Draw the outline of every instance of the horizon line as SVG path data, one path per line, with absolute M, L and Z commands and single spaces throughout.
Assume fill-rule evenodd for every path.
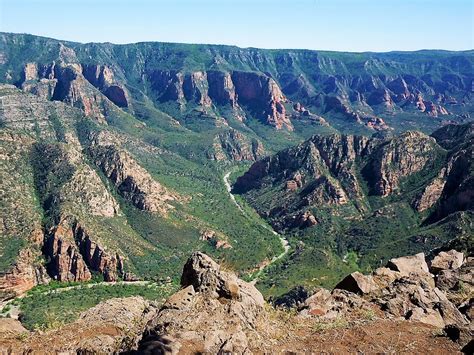
M 399 53 L 411 53 L 427 51 L 448 52 L 467 52 L 474 51 L 474 48 L 454 50 L 437 48 L 424 48 L 413 50 L 399 50 L 395 49 L 387 51 L 373 51 L 369 50 L 363 51 L 353 51 L 331 50 L 320 49 L 300 48 L 275 48 L 255 47 L 249 46 L 247 47 L 229 44 L 206 43 L 178 42 L 173 42 L 154 40 L 149 40 L 133 42 L 120 43 L 105 41 L 107 42 L 100 42 L 88 41 L 90 42 L 75 41 L 64 39 L 60 39 L 53 37 L 28 33 L 12 32 L 0 31 L 0 34 L 15 35 L 24 35 L 53 40 L 60 42 L 67 42 L 81 45 L 98 44 L 107 44 L 117 46 L 122 46 L 138 44 L 159 43 L 164 44 L 198 46 L 196 45 L 209 46 L 217 46 L 232 47 L 245 50 L 258 50 L 279 51 L 277 50 L 286 51 L 303 51 L 326 52 L 342 53 L 363 54 L 367 54 L 374 53 L 372 54 Z

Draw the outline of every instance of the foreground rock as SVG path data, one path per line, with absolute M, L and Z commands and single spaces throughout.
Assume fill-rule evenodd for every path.
M 387 267 L 379 268 L 371 275 L 363 275 L 357 272 L 348 276 L 340 282 L 332 292 L 320 288 L 299 307 L 301 315 L 327 320 L 339 317 L 347 317 L 358 310 L 368 311 L 372 309 L 380 313 L 383 318 L 400 319 L 423 323 L 439 329 L 444 328 L 448 336 L 466 347 L 474 333 L 472 324 L 473 314 L 472 295 L 474 283 L 471 260 L 463 266 L 464 255 L 452 250 L 448 252 L 442 252 L 435 256 L 429 269 L 423 253 L 412 256 L 396 258 L 389 261 Z M 429 271 L 439 273 L 436 278 Z
M 218 264 L 204 254 L 197 252 L 186 262 L 181 280 L 182 289 L 166 301 L 155 319 L 150 322 L 138 350 L 151 353 L 161 353 L 169 351 L 216 353 L 222 352 L 243 353 L 247 351 L 249 346 L 249 339 L 256 337 L 255 328 L 264 310 L 264 299 L 258 290 L 252 285 L 239 279 L 233 274 L 222 270 Z
M 455 270 L 461 267 L 464 261 L 464 254 L 453 250 L 446 252 L 441 252 L 432 260 L 431 265 L 431 269 L 433 273 L 437 274 L 444 270 Z
M 458 353 L 461 348 L 469 354 L 469 342 L 472 337 L 472 303 L 466 303 L 465 294 L 457 292 L 455 285 L 445 292 L 437 288 L 431 274 L 426 271 L 422 255 L 391 260 L 390 265 L 404 265 L 406 273 L 386 268 L 377 269 L 372 275 L 350 274 L 333 291 L 318 289 L 309 298 L 307 289 L 297 288 L 286 298 L 280 300 L 280 306 L 296 307 L 299 312 L 291 312 L 266 305 L 261 294 L 252 285 L 237 278 L 234 274 L 223 269 L 206 255 L 196 252 L 189 258 L 183 270 L 181 281 L 182 289 L 169 298 L 159 310 L 139 297 L 108 300 L 83 313 L 77 321 L 55 330 L 39 333 L 29 333 L 16 321 L 0 319 L 0 353 L 25 352 L 99 353 L 178 354 L 203 353 L 207 354 L 298 353 L 330 352 L 339 353 L 374 353 Z M 472 259 L 467 258 L 465 263 L 455 270 L 458 280 L 472 287 Z M 434 336 L 443 328 L 447 337 Z M 468 293 L 473 289 L 462 289 Z M 353 292 L 343 288 L 352 288 Z
M 156 309 L 141 297 L 131 297 L 122 299 L 110 299 L 82 313 L 77 321 L 52 331 L 31 333 L 24 329 L 18 321 L 7 319 L 0 319 L 0 354 L 21 353 L 80 353 L 84 354 L 101 353 L 116 353 L 136 347 L 137 341 L 146 324 L 155 313 Z

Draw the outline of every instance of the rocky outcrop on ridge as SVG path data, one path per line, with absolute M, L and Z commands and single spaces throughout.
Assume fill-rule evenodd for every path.
M 150 74 L 152 87 L 162 102 L 171 101 L 177 102 L 182 111 L 188 103 L 194 103 L 209 112 L 212 105 L 228 107 L 236 119 L 240 121 L 245 120 L 245 113 L 241 108 L 245 107 L 250 110 L 251 114 L 265 123 L 278 129 L 284 129 L 292 130 L 293 128 L 285 108 L 286 99 L 277 83 L 271 77 L 258 73 L 234 71 L 235 72 L 212 71 L 204 72 L 200 71 L 188 73 L 177 71 L 166 71 L 158 70 Z
M 156 311 L 154 305 L 140 297 L 129 297 L 127 298 L 117 298 L 104 301 L 93 307 L 81 313 L 78 319 L 57 329 L 50 330 L 46 332 L 27 332 L 18 321 L 11 319 L 0 319 L 0 352 L 4 353 L 19 352 L 30 352 L 49 353 L 53 352 L 98 353 L 117 353 L 130 350 L 135 347 L 147 323 Z M 4 326 L 8 327 L 6 332 Z
M 242 176 L 238 178 L 234 186 L 234 192 L 245 194 L 255 201 L 255 207 L 260 214 L 270 219 L 275 227 L 280 228 L 315 225 L 318 221 L 309 210 L 313 206 L 327 205 L 336 207 L 350 204 L 354 206 L 354 214 L 365 209 L 363 201 L 364 195 L 357 177 L 356 160 L 365 157 L 372 149 L 374 142 L 364 137 L 337 135 L 315 136 L 300 145 L 280 152 L 273 156 L 265 158 L 257 162 Z M 269 189 L 275 189 L 274 201 L 272 205 L 260 200 L 257 192 Z
M 299 288 L 290 294 L 276 309 L 265 303 L 261 294 L 252 285 L 237 278 L 233 273 L 226 271 L 205 254 L 196 252 L 186 261 L 181 279 L 181 289 L 162 304 L 159 309 L 139 297 L 108 300 L 82 313 L 79 319 L 58 329 L 39 333 L 29 333 L 18 324 L 9 322 L 9 331 L 5 332 L 0 318 L 0 349 L 17 348 L 23 351 L 66 350 L 95 352 L 160 353 L 218 353 L 249 354 L 263 351 L 272 353 L 290 351 L 304 352 L 334 349 L 347 352 L 351 349 L 395 349 L 399 351 L 416 348 L 417 351 L 463 351 L 468 354 L 472 333 L 472 303 L 468 296 L 474 287 L 472 276 L 472 257 L 464 257 L 460 252 L 450 251 L 437 254 L 428 265 L 423 254 L 393 259 L 384 267 L 377 269 L 370 275 L 355 273 L 349 275 L 333 290 L 317 289 L 312 292 Z M 283 307 L 293 307 L 293 312 L 285 311 Z M 344 331 L 344 340 L 336 335 Z
M 345 278 L 331 291 L 324 289 L 317 289 L 305 300 L 298 299 L 296 303 L 286 298 L 284 303 L 277 303 L 283 305 L 288 304 L 299 309 L 299 314 L 303 317 L 316 318 L 323 322 L 330 322 L 335 319 L 348 318 L 362 310 L 366 312 L 375 312 L 380 317 L 391 319 L 400 319 L 427 324 L 446 331 L 446 335 L 451 337 L 454 328 L 457 336 L 451 339 L 459 342 L 462 347 L 466 346 L 471 339 L 474 331 L 472 327 L 473 306 L 469 296 L 474 289 L 474 283 L 472 277 L 473 263 L 472 256 L 465 259 L 462 253 L 452 250 L 448 252 L 442 252 L 435 256 L 428 266 L 423 253 L 412 256 L 398 258 L 390 260 L 386 267 L 377 268 L 371 275 L 364 275 L 358 272 L 352 273 Z
M 35 62 L 26 63 L 24 67 L 23 80 L 20 88 L 26 92 L 34 94 L 44 99 L 62 101 L 83 110 L 86 116 L 94 117 L 100 122 L 105 122 L 106 115 L 113 109 L 114 104 L 121 108 L 128 108 L 130 99 L 128 92 L 116 79 L 112 68 L 106 65 L 81 65 L 78 61 L 73 49 L 68 48 L 69 54 L 67 59 L 63 59 L 46 64 L 39 64 Z
M 255 162 L 245 174 L 238 178 L 233 188 L 236 193 L 243 194 L 261 215 L 269 220 L 275 228 L 280 230 L 314 226 L 319 219 L 317 209 L 326 208 L 346 218 L 359 218 L 370 210 L 366 199 L 372 195 L 384 197 L 395 196 L 403 200 L 405 193 L 407 202 L 418 212 L 430 211 L 429 223 L 436 221 L 454 212 L 472 209 L 472 142 L 467 127 L 457 129 L 450 129 L 452 134 L 459 133 L 456 145 L 447 151 L 435 141 L 436 133 L 432 137 L 416 131 L 409 131 L 392 138 L 365 137 L 341 135 L 314 136 L 301 144 Z M 448 133 L 439 133 L 441 142 L 449 140 Z M 270 190 L 273 200 L 267 199 Z M 306 223 L 311 214 L 315 218 Z M 341 206 L 347 207 L 342 211 Z
M 121 195 L 139 209 L 152 212 L 158 212 L 164 215 L 174 207 L 168 203 L 178 199 L 177 195 L 169 191 L 158 182 L 154 180 L 148 172 L 136 162 L 128 152 L 119 148 L 111 142 L 111 136 L 104 132 L 91 136 L 91 143 L 88 150 L 94 162 L 112 182 L 116 187 Z
M 220 133 L 214 138 L 213 151 L 208 154 L 213 160 L 222 161 L 228 160 L 233 161 L 256 161 L 264 155 L 264 149 L 262 143 L 256 139 L 248 139 L 245 135 L 234 129 L 230 129 L 230 130 Z
M 291 114 L 285 104 L 301 103 L 317 115 L 340 119 L 348 125 L 363 124 L 369 129 L 380 130 L 390 129 L 387 118 L 399 115 L 427 116 L 439 126 L 451 120 L 464 123 L 472 110 L 471 84 L 472 80 L 472 51 L 455 52 L 439 51 L 428 51 L 408 53 L 366 53 L 360 54 L 294 50 L 267 50 L 221 46 L 160 43 L 143 43 L 117 46 L 97 43 L 82 44 L 17 34 L 1 34 L 3 47 L 0 57 L 4 67 L 1 80 L 46 98 L 61 100 L 82 108 L 91 116 L 101 120 L 120 108 L 133 113 L 135 104 L 152 103 L 169 114 L 174 114 L 177 106 L 185 118 L 188 114 L 200 116 L 204 114 L 215 118 L 225 111 L 224 117 L 243 121 L 254 118 L 277 129 L 293 129 Z
M 392 194 L 397 189 L 400 179 L 418 172 L 424 169 L 427 163 L 436 159 L 436 141 L 432 138 L 425 135 L 419 132 L 406 132 L 398 137 L 382 145 L 373 152 L 370 168 L 366 166 L 366 171 L 367 179 L 373 179 L 373 188 L 375 193 L 382 196 L 386 196 Z
M 50 232 L 45 244 L 44 250 L 50 261 L 48 266 L 50 275 L 56 280 L 61 281 L 87 281 L 91 279 L 91 271 L 97 272 L 103 275 L 104 281 L 110 282 L 115 281 L 124 274 L 123 269 L 123 260 L 120 255 L 107 250 L 97 242 L 93 240 L 85 228 L 73 217 L 64 217 Z
M 279 306 L 287 304 L 298 309 L 298 316 L 291 321 L 299 324 L 295 331 L 304 333 L 303 328 L 315 320 L 323 327 L 344 319 L 350 322 L 365 314 L 372 314 L 373 321 L 386 325 L 383 321 L 408 322 L 414 327 L 421 323 L 433 328 L 444 329 L 448 337 L 457 328 L 459 335 L 455 340 L 464 348 L 472 335 L 472 306 L 466 293 L 455 301 L 446 289 L 445 280 L 439 277 L 444 273 L 455 272 L 459 274 L 449 276 L 452 281 L 468 280 L 464 286 L 471 290 L 474 284 L 464 270 L 470 270 L 472 276 L 472 258 L 465 259 L 461 253 L 454 251 L 438 254 L 428 265 L 423 254 L 393 259 L 384 267 L 375 270 L 372 275 L 364 275 L 357 272 L 349 275 L 337 285 L 333 291 L 318 289 L 310 295 L 303 289 L 293 292 L 290 297 L 297 297 L 296 302 L 286 299 Z M 218 353 L 224 351 L 235 353 L 249 353 L 257 349 L 283 350 L 288 344 L 275 347 L 276 341 L 271 334 L 278 334 L 279 330 L 273 327 L 278 326 L 268 308 L 264 309 L 261 295 L 251 286 L 237 279 L 231 274 L 221 270 L 219 266 L 204 254 L 196 253 L 186 262 L 181 280 L 182 289 L 168 300 L 149 324 L 139 345 L 138 352 L 166 351 L 177 353 L 195 351 Z M 292 328 L 287 328 L 287 340 L 293 339 Z M 260 325 L 266 323 L 266 333 Z M 436 272 L 436 277 L 429 272 Z
M 220 266 L 206 255 L 198 252 L 191 256 L 184 267 L 181 279 L 181 290 L 166 301 L 154 319 L 149 323 L 138 348 L 138 352 L 187 352 L 200 351 L 208 353 L 220 353 L 224 352 L 239 353 L 248 352 L 249 343 L 255 336 L 255 330 L 259 317 L 264 313 L 264 300 L 259 291 L 253 286 L 239 279 L 233 274 L 222 270 Z

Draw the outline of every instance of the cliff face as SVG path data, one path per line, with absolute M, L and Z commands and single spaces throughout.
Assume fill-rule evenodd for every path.
M 79 108 L 83 110 L 86 115 L 94 118 L 101 122 L 105 122 L 105 118 L 113 108 L 114 104 L 121 108 L 127 108 L 129 105 L 129 94 L 122 84 L 117 81 L 111 68 L 103 65 L 81 65 L 78 61 L 73 51 L 74 54 L 72 59 L 55 61 L 46 64 L 30 63 L 26 63 L 24 68 L 23 79 L 21 86 L 22 90 L 36 95 L 46 99 L 62 101 Z
M 324 137 L 315 136 L 298 146 L 282 151 L 275 155 L 261 160 L 252 165 L 248 172 L 239 178 L 234 186 L 234 192 L 247 194 L 259 213 L 271 220 L 274 226 L 280 229 L 299 227 L 303 228 L 317 224 L 317 219 L 311 214 L 311 209 L 317 206 L 332 206 L 336 209 L 345 205 L 356 215 L 366 209 L 361 184 L 357 176 L 356 159 L 362 159 L 370 153 L 375 143 L 364 137 L 332 135 Z M 266 193 L 273 191 L 273 202 L 260 200 L 259 191 Z
M 429 161 L 436 160 L 437 156 L 435 140 L 418 132 L 407 132 L 385 144 L 379 147 L 373 154 L 372 162 L 365 168 L 366 179 L 373 179 L 373 191 L 380 196 L 387 196 L 393 193 L 398 186 L 400 179 L 413 174 L 422 170 Z
M 418 132 L 407 132 L 390 139 L 369 138 L 353 136 L 335 135 L 322 137 L 315 136 L 297 146 L 282 151 L 273 156 L 267 157 L 253 164 L 243 176 L 239 177 L 234 187 L 234 191 L 244 195 L 262 216 L 268 219 L 277 228 L 281 230 L 311 226 L 317 223 L 305 223 L 309 215 L 318 221 L 318 211 L 326 209 L 345 218 L 363 218 L 370 210 L 368 198 L 374 196 L 395 200 L 405 201 L 410 204 L 419 212 L 430 210 L 440 219 L 454 212 L 472 209 L 471 197 L 472 183 L 472 138 L 467 127 L 450 130 L 459 133 L 459 138 L 449 138 L 444 134 L 445 141 L 455 140 L 459 143 L 447 153 L 433 138 Z M 439 137 L 441 133 L 434 133 L 434 137 Z
M 256 112 L 255 116 L 260 119 L 265 123 L 278 129 L 286 128 L 291 131 L 293 127 L 287 115 L 284 103 L 287 101 L 275 80 L 264 75 L 254 73 L 240 72 L 233 72 L 232 77 L 235 86 L 238 99 L 243 103 L 248 105 L 252 111 Z
M 8 270 L 0 272 L 0 300 L 6 299 L 18 296 L 23 294 L 38 284 L 46 284 L 50 281 L 45 267 L 36 261 L 41 254 L 39 249 L 43 242 L 44 237 L 42 230 L 35 230 L 29 238 L 31 245 L 19 251 L 17 259 L 12 266 Z M 6 243 L 10 241 L 5 241 Z
M 2 34 L 4 67 L 0 73 L 3 81 L 13 83 L 27 91 L 45 97 L 64 101 L 84 109 L 87 114 L 102 120 L 118 109 L 133 113 L 136 106 L 148 102 L 171 114 L 176 114 L 176 106 L 183 119 L 189 115 L 198 116 L 202 114 L 240 120 L 256 119 L 277 129 L 292 130 L 294 125 L 286 103 L 302 103 L 316 114 L 322 116 L 331 123 L 338 122 L 348 127 L 363 125 L 369 129 L 386 130 L 392 127 L 399 129 L 402 122 L 418 129 L 423 122 L 407 120 L 407 113 L 416 117 L 432 117 L 432 126 L 439 126 L 451 120 L 462 122 L 469 119 L 473 104 L 470 86 L 472 79 L 473 56 L 471 51 L 459 52 L 428 51 L 409 53 L 367 53 L 361 54 L 306 51 L 271 51 L 220 46 L 144 43 L 122 46 L 70 43 L 21 35 Z M 28 47 L 30 51 L 13 52 L 15 46 L 22 49 Z M 48 55 L 42 52 L 48 47 Z M 195 47 L 199 48 L 199 57 Z
M 82 256 L 77 249 L 74 240 L 73 230 L 70 228 L 68 220 L 63 220 L 55 227 L 45 245 L 46 255 L 50 256 L 49 271 L 53 278 L 59 281 L 87 281 L 91 279 L 91 273 L 84 261 Z
M 130 154 L 125 151 L 118 148 L 110 143 L 105 133 L 100 133 L 91 138 L 91 144 L 89 147 L 89 153 L 96 164 L 117 188 L 119 193 L 126 199 L 130 201 L 133 205 L 142 210 L 164 214 L 174 207 L 167 202 L 177 200 L 177 195 L 173 194 L 152 178 L 150 174 L 133 159 Z
M 123 260 L 118 254 L 114 254 L 106 250 L 96 242 L 94 242 L 84 227 L 73 217 L 65 217 L 50 231 L 50 235 L 46 242 L 45 247 L 46 254 L 51 260 L 49 264 L 49 271 L 52 277 L 59 281 L 87 281 L 91 279 L 91 271 L 97 272 L 103 275 L 105 281 L 117 281 L 118 277 L 123 275 Z
M 291 131 L 293 128 L 284 105 L 287 101 L 275 80 L 263 74 L 237 71 L 233 72 L 213 71 L 188 73 L 176 71 L 164 71 L 160 70 L 150 73 L 151 86 L 161 102 L 174 102 L 178 104 L 180 109 L 184 110 L 187 104 L 197 105 L 209 112 L 211 107 L 216 105 L 228 108 L 234 118 L 240 121 L 244 120 L 246 115 L 242 108 L 248 108 L 252 116 L 277 129 L 286 129 Z
M 219 134 L 214 139 L 213 148 L 209 155 L 210 158 L 218 161 L 223 161 L 227 160 L 234 161 L 256 161 L 264 155 L 264 149 L 262 143 L 256 139 L 249 139 L 241 133 L 233 129 Z
M 23 93 L 12 86 L 0 85 L 0 121 L 2 129 L 0 133 L 1 185 L 1 222 L 2 246 L 0 250 L 0 297 L 4 298 L 23 293 L 37 284 L 49 282 L 45 267 L 52 278 L 61 281 L 88 281 L 92 272 L 100 273 L 107 282 L 132 275 L 123 271 L 130 255 L 123 252 L 121 243 L 126 243 L 133 237 L 135 250 L 150 247 L 141 241 L 130 227 L 125 226 L 111 234 L 110 227 L 123 224 L 123 214 L 110 189 L 114 189 L 133 205 L 142 210 L 158 213 L 163 216 L 173 207 L 167 202 L 178 199 L 178 195 L 169 191 L 151 177 L 122 146 L 129 142 L 138 143 L 130 138 L 104 131 L 92 135 L 87 127 L 91 120 L 78 109 L 56 101 L 50 102 L 44 98 Z M 114 81 L 103 67 L 99 72 L 96 85 L 101 89 Z M 34 80 L 41 75 L 37 66 L 29 65 L 25 71 L 25 79 Z M 140 145 L 141 149 L 153 149 L 145 145 Z M 154 154 L 162 151 L 153 147 Z M 99 172 L 102 168 L 105 176 L 101 177 Z M 96 157 L 98 166 L 94 165 Z

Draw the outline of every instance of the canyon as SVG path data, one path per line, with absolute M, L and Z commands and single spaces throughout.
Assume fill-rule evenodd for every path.
M 427 352 L 472 350 L 472 266 L 474 226 L 474 142 L 473 51 L 437 51 L 358 53 L 300 50 L 278 50 L 149 42 L 120 45 L 105 43 L 78 43 L 22 34 L 0 33 L 0 350 L 43 351 L 54 344 L 54 351 L 160 353 L 198 352 L 233 353 L 322 350 L 334 345 L 333 352 L 347 352 L 356 342 L 364 352 L 411 351 L 410 343 Z M 407 338 L 387 349 L 389 338 L 375 332 L 379 327 L 394 335 L 401 328 Z M 329 344 L 327 336 L 337 336 L 342 330 L 352 341 Z M 360 334 L 374 334 L 369 340 Z

